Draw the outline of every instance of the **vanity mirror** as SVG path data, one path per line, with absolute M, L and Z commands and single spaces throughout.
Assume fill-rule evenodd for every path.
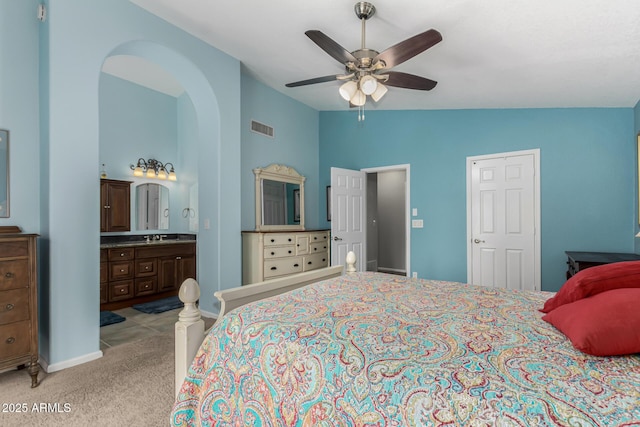
M 0 218 L 9 218 L 9 131 L 7 130 L 0 129 Z
M 263 168 L 257 168 L 253 170 L 255 177 L 256 209 L 256 230 L 304 230 L 304 185 L 305 177 L 300 175 L 295 169 L 282 165 L 273 164 Z
M 136 186 L 136 226 L 137 230 L 169 230 L 169 189 L 163 185 L 152 183 L 144 183 Z

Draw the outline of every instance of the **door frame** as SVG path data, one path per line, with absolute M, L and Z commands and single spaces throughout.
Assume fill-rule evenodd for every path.
M 472 217 L 471 208 L 472 200 L 471 189 L 472 185 L 471 178 L 471 168 L 474 161 L 505 157 L 509 157 L 527 155 L 533 155 L 534 165 L 534 267 L 534 285 L 536 290 L 541 290 L 541 239 L 540 216 L 540 148 L 526 150 L 489 154 L 467 157 L 466 160 L 466 171 L 467 223 L 467 283 L 473 283 L 473 263 L 472 256 L 473 252 L 472 231 Z
M 411 278 L 411 215 L 410 192 L 411 187 L 410 184 L 410 164 L 401 164 L 397 165 L 359 169 L 366 174 L 393 171 L 405 171 L 405 248 L 405 260 L 406 276 Z

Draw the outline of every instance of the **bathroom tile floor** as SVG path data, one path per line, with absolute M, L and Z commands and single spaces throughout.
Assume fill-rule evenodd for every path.
M 143 313 L 130 307 L 117 310 L 113 312 L 127 318 L 122 322 L 101 327 L 100 330 L 100 348 L 101 350 L 121 344 L 134 341 L 156 334 L 169 332 L 174 330 L 178 315 L 182 308 L 180 308 L 156 314 L 149 314 Z M 216 319 L 208 318 L 203 317 L 207 329 L 214 323 Z

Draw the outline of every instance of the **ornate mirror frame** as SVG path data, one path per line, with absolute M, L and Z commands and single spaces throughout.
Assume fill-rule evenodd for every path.
M 264 168 L 259 168 L 253 169 L 255 176 L 255 181 L 256 231 L 296 230 L 305 230 L 304 191 L 304 183 L 306 178 L 298 173 L 295 169 L 287 166 L 276 164 L 272 164 Z M 300 219 L 299 223 L 291 225 L 263 225 L 263 207 L 262 184 L 265 179 L 279 182 L 295 184 L 299 184 L 299 211 Z

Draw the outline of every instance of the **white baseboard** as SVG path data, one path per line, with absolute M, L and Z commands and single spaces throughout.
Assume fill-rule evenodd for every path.
M 201 310 L 201 314 L 203 318 L 204 317 L 215 319 L 219 316 L 219 313 L 210 312 Z
M 58 371 L 78 365 L 92 361 L 103 357 L 103 351 L 96 351 L 98 352 L 91 353 L 78 357 L 64 361 L 52 364 L 50 364 L 40 355 L 39 363 L 42 367 L 45 372 L 50 373 Z

